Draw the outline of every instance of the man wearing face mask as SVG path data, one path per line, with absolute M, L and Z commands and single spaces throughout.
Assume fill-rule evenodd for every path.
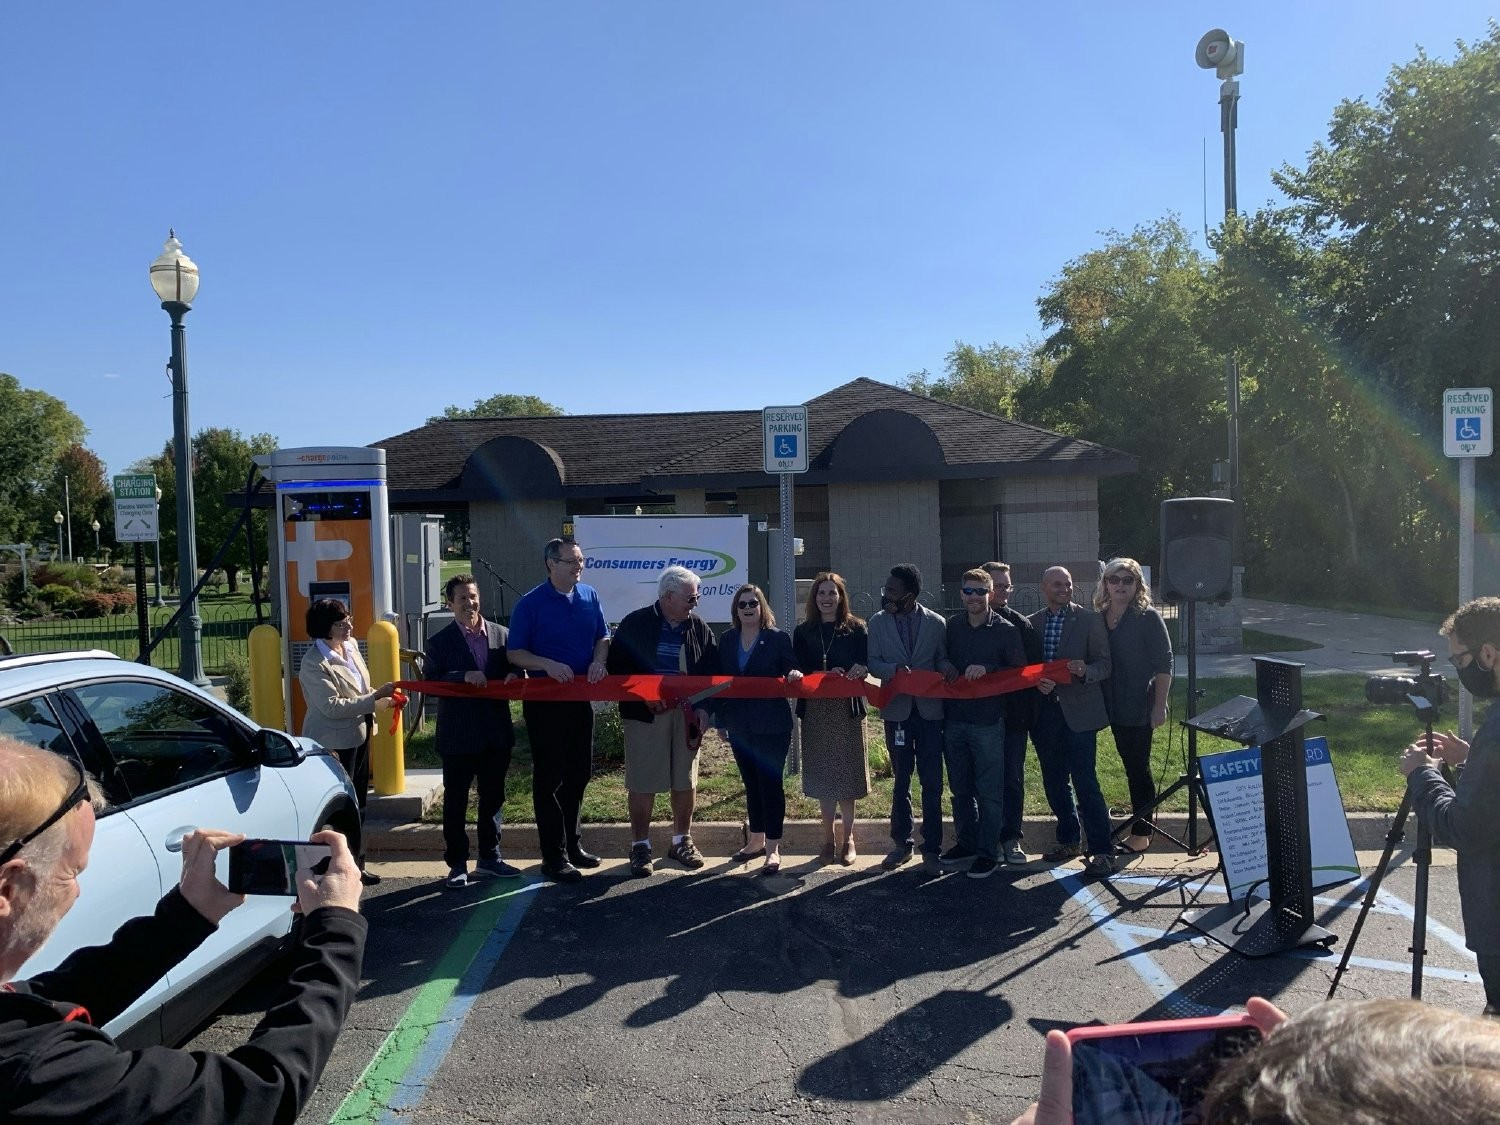
M 1400 762 L 1414 810 L 1432 832 L 1436 842 L 1456 848 L 1458 880 L 1467 947 L 1475 952 L 1486 995 L 1486 1014 L 1500 1017 L 1500 819 L 1495 812 L 1500 805 L 1500 707 L 1492 705 L 1470 744 L 1450 732 L 1424 736 L 1404 750 Z M 1450 659 L 1464 688 L 1477 699 L 1500 698 L 1500 597 L 1482 597 L 1467 603 L 1445 620 L 1439 631 L 1448 641 Z M 1451 785 L 1440 772 L 1444 763 L 1456 769 L 1456 779 Z
M 922 808 L 922 847 L 924 862 L 937 862 L 942 849 L 943 817 L 943 700 L 898 693 L 882 710 L 886 741 L 894 774 L 891 816 L 892 850 L 882 862 L 882 867 L 891 871 L 911 860 L 914 854 L 913 816 L 909 784 L 914 768 L 919 777 Z M 868 668 L 877 678 L 887 682 L 901 669 L 939 671 L 947 660 L 945 618 L 918 603 L 922 578 L 915 564 L 899 564 L 892 568 L 882 593 L 882 610 L 873 615 L 868 624 Z

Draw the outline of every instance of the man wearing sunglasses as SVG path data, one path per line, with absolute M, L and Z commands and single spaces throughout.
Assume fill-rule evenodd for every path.
M 211 935 L 221 919 L 244 900 L 215 878 L 215 854 L 243 839 L 241 835 L 199 828 L 183 838 L 181 882 L 158 903 L 154 914 L 125 923 L 106 944 L 76 951 L 56 968 L 24 982 L 11 978 L 40 949 L 76 900 L 94 836 L 97 791 L 70 759 L 0 735 L 0 1121 L 15 1125 L 31 1122 L 87 1121 L 92 1125 L 122 1125 L 171 1120 L 261 1123 L 294 1121 L 316 1085 L 358 987 L 367 924 L 357 911 L 362 888 L 359 869 L 342 834 L 324 831 L 311 838 L 333 850 L 328 872 L 300 886 L 296 905 L 306 920 L 281 993 L 243 1046 L 226 1055 L 161 1048 L 126 1051 L 100 1029 Z
M 956 842 L 940 857 L 944 867 L 969 862 L 968 877 L 981 880 L 994 872 L 999 863 L 1005 780 L 1005 727 L 1002 696 L 973 699 L 951 699 L 945 703 L 944 752 L 952 798 Z M 947 655 L 942 669 L 949 682 L 962 678 L 971 682 L 1003 668 L 1021 667 L 1027 662 L 1020 631 L 990 607 L 992 579 L 983 568 L 963 573 L 960 591 L 964 611 L 950 618 L 946 627 Z
M 691 839 L 691 822 L 695 810 L 699 739 L 709 720 L 708 711 L 658 702 L 650 704 L 627 701 L 619 703 L 625 750 L 625 780 L 632 833 L 630 872 L 635 877 L 649 877 L 654 871 L 650 826 L 656 793 L 669 792 L 673 821 L 672 844 L 666 856 L 692 871 L 703 868 L 705 861 Z M 718 644 L 710 627 L 695 611 L 699 598 L 700 577 L 688 568 L 668 566 L 659 579 L 657 601 L 625 616 L 617 627 L 608 649 L 607 668 L 612 675 L 648 674 L 706 676 L 719 674 Z

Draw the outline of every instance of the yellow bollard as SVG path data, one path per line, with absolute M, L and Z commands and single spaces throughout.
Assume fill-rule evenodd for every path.
M 251 717 L 259 725 L 279 730 L 287 725 L 282 658 L 282 643 L 278 628 L 268 624 L 261 624 L 252 629 L 249 636 L 249 665 L 251 692 Z
M 375 713 L 376 724 L 371 743 L 371 763 L 376 795 L 402 794 L 405 790 L 404 767 L 404 731 L 400 723 L 393 723 L 393 711 L 382 705 Z M 372 626 L 368 639 L 368 655 L 367 662 L 373 686 L 400 679 L 400 642 L 396 627 L 389 622 L 379 621 Z

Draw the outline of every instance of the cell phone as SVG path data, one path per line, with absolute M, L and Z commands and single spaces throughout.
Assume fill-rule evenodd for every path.
M 1222 1065 L 1262 1042 L 1262 1031 L 1247 1014 L 1076 1028 L 1066 1032 L 1072 1049 L 1073 1107 L 1076 1125 L 1120 1125 L 1124 1123 L 1180 1120 L 1181 1125 L 1195 1125 L 1202 1120 L 1202 1103 L 1207 1087 Z
M 229 848 L 228 889 L 234 893 L 296 897 L 299 873 L 304 872 L 316 877 L 325 874 L 331 861 L 331 848 L 326 844 L 265 839 L 249 839 Z

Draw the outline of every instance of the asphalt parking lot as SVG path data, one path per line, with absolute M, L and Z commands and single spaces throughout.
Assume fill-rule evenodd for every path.
M 737 1122 L 772 1115 L 784 1120 L 927 1123 L 1011 1120 L 1036 1093 L 1043 1033 L 1051 1027 L 1219 1012 L 1261 993 L 1295 1013 L 1323 998 L 1354 919 L 1362 884 L 1334 888 L 1319 896 L 1320 919 L 1342 938 L 1330 955 L 1314 948 L 1255 960 L 1230 952 L 1177 923 L 1195 890 L 1204 904 L 1223 900 L 1201 863 L 1164 853 L 1136 863 L 1108 885 L 1084 881 L 1075 866 L 1007 869 L 985 881 L 918 865 L 886 874 L 870 859 L 848 869 L 792 860 L 773 878 L 715 861 L 698 874 L 670 871 L 639 881 L 611 862 L 577 886 L 556 886 L 530 877 L 448 890 L 434 862 L 380 864 L 386 881 L 365 899 L 371 930 L 363 988 L 328 1070 L 302 1121 L 503 1122 Z M 1409 995 L 1414 873 L 1407 861 L 1387 877 L 1339 993 L 1348 997 Z M 1482 1007 L 1482 991 L 1462 943 L 1451 853 L 1440 853 L 1431 870 L 1426 999 L 1471 1012 Z M 270 975 L 248 987 L 195 1044 L 225 1050 L 240 1042 L 274 995 Z M 1377 853 L 1360 854 L 1367 871 Z

